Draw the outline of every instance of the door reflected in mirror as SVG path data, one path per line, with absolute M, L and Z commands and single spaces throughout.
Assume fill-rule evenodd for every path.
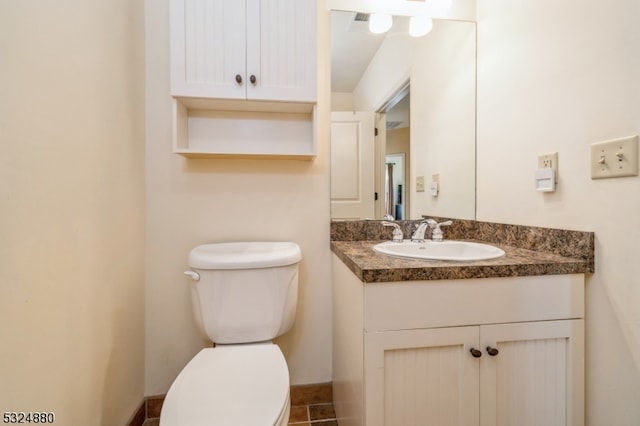
M 476 39 L 475 22 L 434 20 L 433 30 L 424 37 L 414 38 L 407 34 L 408 18 L 394 17 L 393 29 L 385 34 L 369 33 L 365 18 L 354 12 L 331 11 L 332 74 L 331 183 L 331 206 L 333 219 L 382 219 L 386 214 L 398 219 L 420 219 L 423 215 L 475 220 L 475 109 Z
M 405 191 L 406 187 L 405 178 L 405 153 L 397 153 L 395 154 L 387 154 L 385 157 L 386 162 L 385 185 L 385 214 L 389 219 L 402 220 L 406 217 L 406 198 Z

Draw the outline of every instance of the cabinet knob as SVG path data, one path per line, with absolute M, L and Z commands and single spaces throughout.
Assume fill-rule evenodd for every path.
M 242 76 L 240 74 L 236 74 L 235 79 L 235 81 L 239 84 L 243 83 L 242 82 Z
M 496 348 L 490 347 L 492 346 L 487 346 L 486 349 L 487 353 L 491 356 L 495 356 L 499 354 L 499 350 Z
M 482 356 L 482 352 L 479 350 L 471 347 L 470 352 L 474 358 L 480 358 Z
M 256 76 L 252 74 L 250 77 L 250 82 L 254 85 L 255 85 L 257 80 Z

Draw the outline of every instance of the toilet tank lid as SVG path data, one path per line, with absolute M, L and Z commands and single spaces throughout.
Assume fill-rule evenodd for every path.
M 251 269 L 282 266 L 298 263 L 301 259 L 301 251 L 299 246 L 292 242 L 234 242 L 230 243 L 217 243 L 201 245 L 192 249 L 189 255 L 189 264 L 192 268 L 208 270 L 223 269 Z

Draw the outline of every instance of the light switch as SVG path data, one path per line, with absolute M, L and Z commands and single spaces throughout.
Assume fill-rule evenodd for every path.
M 424 176 L 417 176 L 416 179 L 416 192 L 424 192 L 425 190 L 425 180 Z
M 638 176 L 638 135 L 625 138 L 591 144 L 591 179 L 597 179 L 630 176 Z

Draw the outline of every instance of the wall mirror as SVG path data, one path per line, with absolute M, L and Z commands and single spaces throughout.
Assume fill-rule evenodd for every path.
M 394 16 L 392 29 L 382 35 L 369 32 L 368 14 L 339 10 L 331 10 L 331 122 L 331 202 L 332 218 L 336 220 L 377 219 L 390 215 L 397 219 L 420 219 L 422 215 L 463 219 L 475 219 L 476 191 L 476 27 L 473 21 L 434 19 L 432 30 L 421 38 L 408 35 L 409 17 Z

